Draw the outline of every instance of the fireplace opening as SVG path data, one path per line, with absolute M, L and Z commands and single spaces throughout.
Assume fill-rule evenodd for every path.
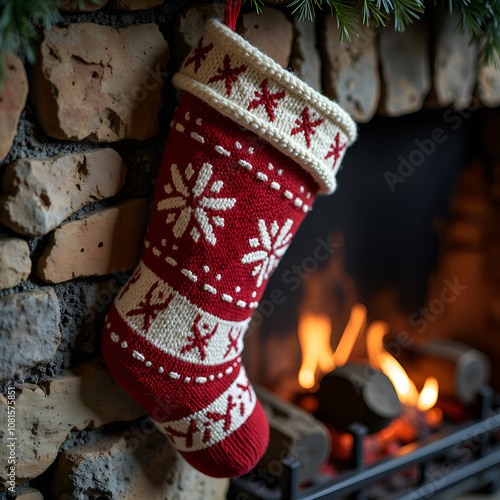
M 269 284 L 247 337 L 245 358 L 251 378 L 272 392 L 258 394 L 268 403 L 267 411 L 280 417 L 271 418 L 272 435 L 285 422 L 302 437 L 273 443 L 258 469 L 232 483 L 230 495 L 245 494 L 252 498 L 404 498 L 456 498 L 448 493 L 483 487 L 496 488 L 495 438 L 500 422 L 498 415 L 498 357 L 494 339 L 495 283 L 493 271 L 498 254 L 494 229 L 498 210 L 494 193 L 498 166 L 492 132 L 496 118 L 494 111 L 470 109 L 460 112 L 449 110 L 426 110 L 400 118 L 377 117 L 359 129 L 359 139 L 339 176 L 338 193 L 329 199 L 320 199 Z M 322 449 L 313 437 L 329 449 L 314 475 L 310 472 L 309 448 Z M 311 433 L 297 431 L 301 417 L 311 426 Z M 479 458 L 489 457 L 475 473 L 469 471 Z M 286 414 L 293 405 L 301 408 L 307 415 Z M 275 395 L 291 406 L 276 410 Z M 324 427 L 321 432 L 314 428 L 313 421 Z

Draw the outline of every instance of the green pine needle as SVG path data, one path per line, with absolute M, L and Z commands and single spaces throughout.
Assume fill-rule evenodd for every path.
M 38 34 L 36 26 L 49 26 L 60 20 L 60 16 L 56 0 L 0 0 L 0 54 L 14 54 L 22 51 L 25 55 L 27 60 L 32 64 L 35 62 L 36 56 L 35 44 L 38 38 Z M 4 57 L 0 57 L 0 84 L 3 84 L 6 74 L 6 67 Z
M 454 9 L 460 14 L 460 28 L 462 32 L 468 35 L 471 43 L 481 43 L 480 59 L 483 64 L 493 64 L 497 67 L 500 54 L 500 0 L 492 0 L 488 1 L 480 0 L 448 0 L 449 10 Z
M 34 64 L 36 57 L 36 43 L 39 37 L 38 32 L 38 27 L 48 27 L 62 20 L 59 10 L 60 0 L 0 0 L 0 88 L 2 87 L 7 71 L 3 55 L 23 53 L 30 64 Z M 72 0 L 72 6 L 82 9 L 86 6 L 84 0 Z M 93 3 L 98 3 L 98 0 L 92 0 Z
M 340 44 L 345 39 L 350 40 L 352 35 L 357 35 L 357 31 L 361 25 L 370 26 L 372 22 L 377 27 L 385 27 L 390 17 L 394 18 L 394 27 L 396 31 L 403 32 L 407 26 L 417 20 L 424 14 L 427 4 L 432 3 L 422 0 L 292 0 L 287 4 L 293 13 L 299 13 L 299 19 L 314 20 L 318 11 L 322 11 L 324 6 L 329 7 L 332 14 L 336 19 L 340 34 Z M 460 16 L 460 27 L 463 33 L 468 35 L 471 43 L 482 43 L 480 58 L 483 64 L 497 63 L 500 59 L 500 0 L 438 0 L 434 0 L 434 6 L 438 3 L 447 7 L 450 13 L 458 12 Z M 253 3 L 260 0 L 252 0 Z
M 250 0 L 250 3 L 251 5 L 257 12 L 259 15 L 262 11 L 262 6 L 264 5 L 264 1 L 262 0 Z
M 356 31 L 362 25 L 369 26 L 372 21 L 377 27 L 386 25 L 390 15 L 394 16 L 395 30 L 404 31 L 405 27 L 423 14 L 424 10 L 423 0 L 363 0 L 359 1 L 349 0 L 292 0 L 288 5 L 294 13 L 298 13 L 300 20 L 306 19 L 311 21 L 315 18 L 317 10 L 323 10 L 324 4 L 328 7 L 335 18 L 340 32 L 340 40 L 343 41 L 344 37 L 350 40 L 350 34 L 358 35 Z

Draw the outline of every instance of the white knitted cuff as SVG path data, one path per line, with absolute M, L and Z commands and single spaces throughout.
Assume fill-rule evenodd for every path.
M 184 62 L 179 72 L 174 75 L 173 83 L 176 87 L 188 91 L 242 126 L 250 129 L 274 144 L 276 148 L 292 158 L 312 175 L 319 184 L 321 193 L 332 193 L 336 188 L 335 177 L 347 147 L 353 143 L 357 135 L 356 124 L 340 106 L 314 90 L 217 20 L 208 20 L 203 37 Z

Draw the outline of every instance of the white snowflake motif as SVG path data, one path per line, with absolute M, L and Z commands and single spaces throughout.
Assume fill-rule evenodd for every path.
M 278 265 L 279 261 L 286 251 L 293 236 L 290 230 L 293 224 L 293 220 L 288 218 L 281 229 L 276 220 L 272 222 L 270 231 L 269 232 L 266 223 L 263 219 L 259 219 L 258 226 L 260 234 L 260 238 L 249 238 L 249 245 L 254 248 L 262 247 L 264 248 L 245 254 L 241 260 L 241 264 L 256 263 L 252 273 L 253 277 L 258 275 L 256 286 L 260 289 L 264 280 L 268 279 L 273 271 Z
M 208 216 L 210 212 L 227 211 L 235 206 L 236 198 L 217 198 L 205 196 L 201 197 L 212 177 L 212 165 L 204 163 L 198 174 L 195 184 L 191 189 L 187 187 L 177 165 L 172 163 L 171 169 L 173 185 L 176 191 L 172 196 L 173 190 L 171 184 L 165 184 L 164 189 L 169 197 L 160 201 L 157 207 L 159 211 L 164 210 L 169 211 L 166 220 L 167 225 L 175 221 L 172 231 L 176 238 L 181 238 L 184 234 L 193 218 L 198 225 L 192 227 L 190 234 L 195 242 L 198 242 L 202 232 L 207 242 L 215 246 L 217 240 L 214 234 L 214 226 L 224 227 L 225 219 L 219 215 Z M 219 180 L 212 183 L 210 193 L 219 193 L 224 185 L 223 181 Z M 190 181 L 195 173 L 191 163 L 189 163 L 184 172 L 185 180 Z

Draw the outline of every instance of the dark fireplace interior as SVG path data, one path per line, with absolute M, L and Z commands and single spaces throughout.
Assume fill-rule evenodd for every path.
M 319 199 L 271 280 L 247 338 L 246 361 L 252 379 L 312 415 L 325 425 L 322 435 L 310 421 L 310 436 L 301 435 L 299 417 L 278 406 L 272 425 L 279 429 L 285 420 L 302 437 L 273 443 L 259 471 L 233 484 L 230 492 L 244 492 L 259 498 L 400 498 L 458 498 L 461 492 L 481 489 L 485 497 L 497 489 L 495 455 L 488 456 L 489 463 L 469 477 L 467 468 L 495 448 L 499 381 L 495 315 L 495 234 L 498 218 L 494 192 L 497 174 L 496 112 L 472 106 L 464 110 L 426 110 L 399 118 L 377 117 L 359 128 L 359 138 L 339 174 L 339 191 L 332 197 Z M 383 349 L 404 368 L 411 382 L 409 394 L 399 394 L 401 380 L 389 376 L 398 390 L 401 409 L 370 367 L 382 368 L 373 355 L 374 350 Z M 326 435 L 331 448 L 326 452 L 311 436 Z M 311 475 L 308 451 L 316 449 L 316 475 Z M 374 390 L 379 402 L 358 401 Z M 438 381 L 437 400 L 432 397 L 433 378 Z M 447 484 L 447 469 L 459 477 Z M 321 452 L 325 453 L 325 462 L 319 465 Z M 372 347 L 384 337 L 383 346 Z M 477 429 L 467 428 L 478 420 Z M 434 459 L 435 449 L 443 455 Z M 354 327 L 358 336 L 350 339 Z

